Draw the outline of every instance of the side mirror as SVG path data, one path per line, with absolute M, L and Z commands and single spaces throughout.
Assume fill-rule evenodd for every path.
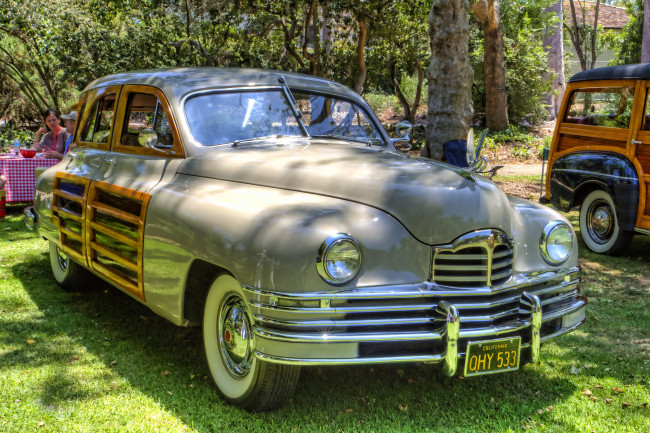
M 413 127 L 411 123 L 405 120 L 400 122 L 396 126 L 396 133 L 398 136 L 398 138 L 392 138 L 393 145 L 397 146 L 398 143 L 404 143 L 407 147 L 399 150 L 407 151 L 411 149 L 410 140 L 410 133 Z
M 153 148 L 156 146 L 158 139 L 157 133 L 152 129 L 145 129 L 139 132 L 138 138 L 139 144 L 144 147 L 148 147 Z

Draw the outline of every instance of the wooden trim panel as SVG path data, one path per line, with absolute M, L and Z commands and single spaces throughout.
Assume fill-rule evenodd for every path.
M 147 208 L 151 195 L 141 192 L 100 181 L 96 181 L 91 184 L 87 204 L 87 220 L 86 235 L 87 243 L 86 252 L 90 267 L 121 288 L 144 301 L 145 297 L 143 279 L 143 256 L 144 222 Z
M 87 262 L 85 251 L 85 227 L 86 199 L 91 179 L 62 172 L 56 172 L 53 182 L 52 212 L 51 221 L 59 229 L 59 239 L 61 250 L 78 261 L 85 263 Z M 75 223 L 76 225 L 75 229 L 71 228 Z M 63 190 L 67 185 L 68 191 Z M 79 194 L 74 194 L 75 190 Z

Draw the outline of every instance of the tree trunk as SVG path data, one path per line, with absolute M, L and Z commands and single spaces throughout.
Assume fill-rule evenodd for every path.
M 365 48 L 367 32 L 366 17 L 358 17 L 359 27 L 359 31 L 357 43 L 357 63 L 359 69 L 354 81 L 353 90 L 357 93 L 361 95 L 367 74 L 367 67 L 365 61 Z
M 440 160 L 443 158 L 443 144 L 449 140 L 466 139 L 471 118 L 473 113 L 471 91 L 473 73 L 469 59 L 468 48 L 469 26 L 468 20 L 469 8 L 469 0 L 433 0 L 428 19 L 432 58 L 427 74 L 429 83 L 428 116 L 426 132 L 426 145 L 421 152 L 422 156 Z
M 555 13 L 559 21 L 550 28 L 546 29 L 543 44 L 547 54 L 549 70 L 554 74 L 552 81 L 552 88 L 544 97 L 550 119 L 554 121 L 557 117 L 566 86 L 564 72 L 563 33 L 561 23 L 563 19 L 563 1 L 559 0 L 556 4 L 546 9 L 546 12 L 551 12 Z M 545 82 L 551 80 L 550 74 L 546 74 L 543 78 Z
M 505 62 L 504 57 L 503 34 L 500 19 L 500 0 L 479 0 L 472 4 L 471 9 L 481 22 L 484 33 L 484 75 L 486 94 L 486 127 L 492 130 L 504 130 L 509 126 L 508 115 L 507 94 L 505 88 Z
M 316 26 L 317 20 L 317 4 L 318 0 L 311 0 L 310 6 L 305 18 L 304 31 L 303 56 L 309 61 L 310 69 L 310 74 L 318 76 L 320 75 L 319 58 L 320 52 L 319 34 L 316 27 L 314 29 L 314 41 L 312 42 L 313 50 L 313 54 L 310 54 L 308 50 L 310 39 L 312 21 L 315 27 Z
M 641 59 L 641 63 L 650 63 L 650 0 L 644 0 L 644 16 L 643 31 L 642 40 Z

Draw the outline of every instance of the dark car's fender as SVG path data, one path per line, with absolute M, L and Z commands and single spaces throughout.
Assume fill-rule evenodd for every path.
M 619 224 L 622 230 L 633 230 L 635 226 L 639 199 L 639 184 L 637 172 L 631 161 L 622 155 L 611 152 L 576 152 L 558 158 L 554 163 L 550 171 L 550 200 L 552 205 L 558 209 L 565 212 L 576 206 L 581 205 L 585 197 L 592 191 L 596 189 L 604 190 L 610 194 L 616 206 Z

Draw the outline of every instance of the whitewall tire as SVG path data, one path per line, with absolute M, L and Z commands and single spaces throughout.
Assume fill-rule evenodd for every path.
M 581 235 L 586 245 L 591 251 L 602 254 L 616 255 L 622 252 L 628 245 L 632 237 L 633 233 L 621 230 L 618 222 L 615 204 L 609 193 L 602 190 L 595 190 L 588 194 L 583 203 L 580 209 L 580 214 L 579 218 Z
M 206 298 L 202 323 L 204 348 L 207 363 L 216 386 L 224 398 L 231 403 L 252 411 L 262 411 L 275 409 L 284 405 L 292 396 L 299 378 L 299 367 L 271 363 L 256 358 L 254 354 L 254 339 L 252 330 L 253 318 L 249 311 L 240 286 L 236 279 L 229 275 L 221 275 L 213 283 Z

